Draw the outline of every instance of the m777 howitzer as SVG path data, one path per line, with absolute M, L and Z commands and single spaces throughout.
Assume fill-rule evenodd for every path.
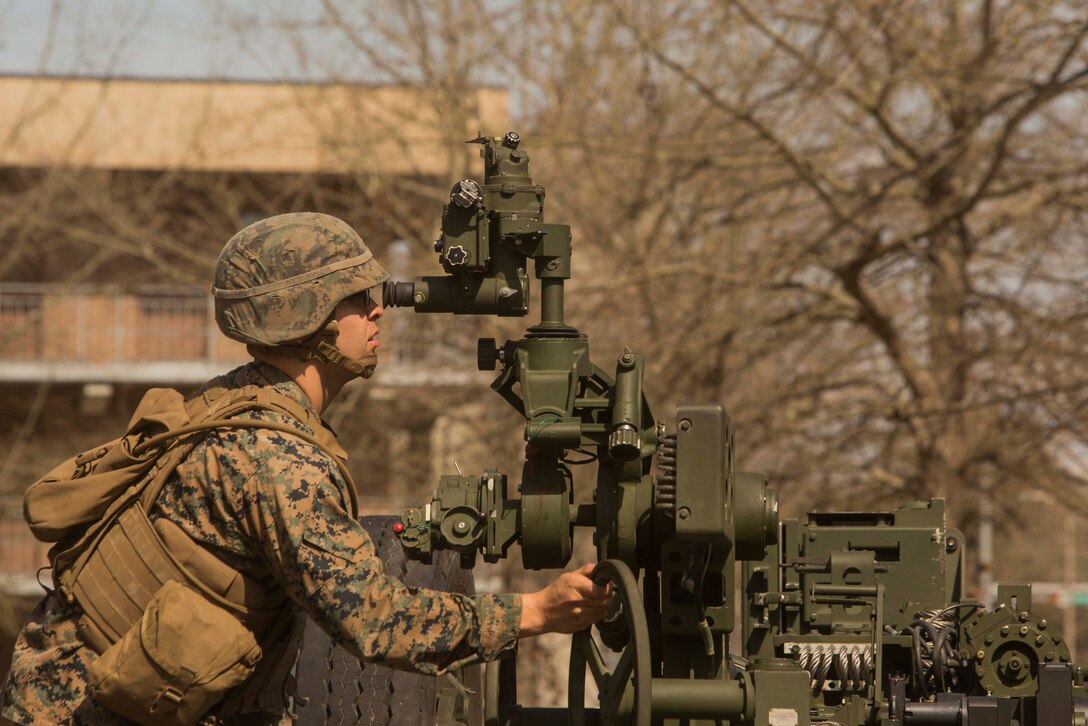
M 735 472 L 732 422 L 720 403 L 681 403 L 669 417 L 655 418 L 643 395 L 643 357 L 625 348 L 610 371 L 590 361 L 588 337 L 564 322 L 564 281 L 570 277 L 571 239 L 569 226 L 543 222 L 544 188 L 533 183 L 517 133 L 478 138 L 485 167 L 483 184 L 467 179 L 454 185 L 435 248 L 446 274 L 386 284 L 385 305 L 413 307 L 417 312 L 525 316 L 530 305 L 529 265 L 540 284 L 541 321 L 516 341 L 480 340 L 477 361 L 482 370 L 500 369 L 492 388 L 525 418 L 526 458 L 516 486 L 500 471 L 442 476 L 432 502 L 404 513 L 396 529 L 409 556 L 426 560 L 437 548 L 458 551 L 466 568 L 477 560 L 498 561 L 516 541 L 527 569 L 562 568 L 570 560 L 574 527 L 592 528 L 599 561 L 594 579 L 614 583 L 616 596 L 609 617 L 572 640 L 568 707 L 560 710 L 515 706 L 506 661 L 488 666 L 484 712 L 486 723 L 589 724 L 726 723 L 755 726 L 862 725 L 1062 726 L 1086 723 L 1083 681 L 1057 628 L 1032 612 L 1030 587 L 1001 586 L 995 611 L 964 600 L 963 537 L 945 525 L 943 503 L 936 500 L 887 512 L 810 514 L 807 522 L 779 521 L 776 495 L 759 474 Z M 596 463 L 592 504 L 575 504 L 571 464 Z M 737 612 L 736 561 L 743 562 L 741 655 L 727 651 Z M 600 708 L 585 707 L 587 679 L 597 687 Z

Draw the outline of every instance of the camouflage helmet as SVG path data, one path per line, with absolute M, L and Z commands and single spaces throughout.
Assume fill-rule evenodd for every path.
M 305 339 L 322 330 L 338 303 L 346 298 L 379 285 L 389 278 L 356 232 L 341 219 L 318 213 L 290 213 L 271 217 L 257 222 L 241 230 L 228 241 L 219 257 L 212 289 L 217 325 L 227 337 L 248 344 L 273 346 Z

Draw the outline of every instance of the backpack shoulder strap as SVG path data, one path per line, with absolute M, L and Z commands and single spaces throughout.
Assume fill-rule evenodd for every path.
M 332 433 L 312 411 L 273 387 L 267 386 L 246 386 L 236 389 L 213 391 L 211 397 L 206 393 L 188 402 L 190 424 L 145 440 L 133 452 L 138 455 L 153 448 L 192 434 L 216 429 L 241 428 L 272 430 L 296 436 L 326 453 L 338 468 L 345 481 L 352 518 L 358 518 L 358 505 L 356 487 L 347 465 L 347 455 Z M 161 458 L 162 466 L 156 465 L 156 471 L 149 477 L 139 496 L 148 512 L 151 508 L 172 472 L 198 443 L 193 439 L 188 445 L 170 446 Z M 312 430 L 311 434 L 295 426 L 267 420 L 250 420 L 238 418 L 241 414 L 256 410 L 266 410 L 283 414 L 298 421 Z
M 358 518 L 358 503 L 356 487 L 346 464 L 346 455 L 335 439 L 335 435 L 322 425 L 315 415 L 281 392 L 268 393 L 272 387 L 248 386 L 236 389 L 211 388 L 203 394 L 185 402 L 189 418 L 184 424 L 144 439 L 132 448 L 132 456 L 137 457 L 159 450 L 151 469 L 134 481 L 107 506 L 101 517 L 73 540 L 62 542 L 50 552 L 55 578 L 64 570 L 71 570 L 73 578 L 118 516 L 137 500 L 142 503 L 144 511 L 150 511 L 173 472 L 201 441 L 194 435 L 215 429 L 244 428 L 275 430 L 298 437 L 325 452 L 335 463 L 345 481 L 351 517 Z M 262 409 L 282 413 L 310 426 L 316 435 L 312 435 L 295 426 L 273 421 L 237 418 L 243 413 Z M 176 418 L 173 423 L 182 423 L 182 418 Z M 313 419 L 317 419 L 317 428 L 313 428 Z

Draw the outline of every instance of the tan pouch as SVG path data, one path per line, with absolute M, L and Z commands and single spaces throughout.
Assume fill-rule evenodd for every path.
M 151 448 L 136 455 L 136 447 L 150 437 L 184 426 L 189 421 L 183 396 L 175 390 L 153 388 L 146 393 L 129 423 L 128 433 L 120 438 L 85 452 L 60 464 L 28 488 L 24 498 L 24 516 L 34 536 L 41 541 L 58 542 L 79 532 L 100 519 L 116 499 L 150 472 L 162 451 Z
M 236 617 L 179 581 L 168 581 L 153 597 L 141 619 L 118 641 L 88 666 L 91 686 L 96 699 L 104 706 L 139 723 L 166 726 L 193 724 L 231 688 L 245 681 L 252 673 L 262 652 L 252 632 L 242 625 Z

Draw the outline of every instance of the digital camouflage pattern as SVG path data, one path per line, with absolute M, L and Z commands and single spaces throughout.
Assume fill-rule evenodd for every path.
M 346 223 L 332 216 L 316 213 L 290 213 L 267 218 L 242 229 L 227 242 L 218 260 L 212 289 L 217 324 L 227 337 L 247 344 L 274 345 L 307 338 L 322 329 L 340 300 L 382 284 L 390 276 L 377 263 L 359 235 Z
M 374 543 L 350 514 L 345 482 L 333 460 L 313 445 L 284 433 L 257 428 L 212 431 L 184 462 L 164 488 L 152 517 L 167 517 L 233 567 L 271 588 L 278 588 L 337 641 L 363 659 L 434 675 L 512 652 L 516 647 L 521 608 L 518 596 L 480 594 L 473 597 L 407 587 L 384 574 Z M 122 724 L 127 722 L 104 709 L 88 694 L 87 663 L 97 656 L 81 644 L 75 626 L 79 613 L 51 594 L 32 613 L 16 645 L 12 667 L 3 691 L 4 715 L 18 723 Z M 277 368 L 255 361 L 208 385 L 271 385 L 309 408 L 309 401 L 300 388 Z M 262 410 L 248 415 L 286 423 L 312 434 L 313 430 L 291 417 Z

